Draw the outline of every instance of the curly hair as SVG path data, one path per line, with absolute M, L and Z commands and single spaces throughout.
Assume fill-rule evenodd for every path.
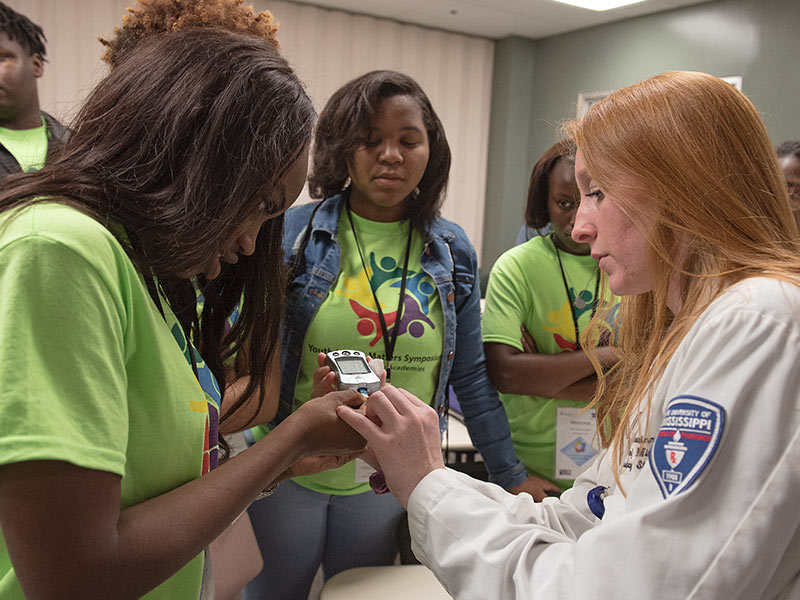
M 45 53 L 45 46 L 46 38 L 41 27 L 33 23 L 25 16 L 14 11 L 4 3 L 0 2 L 0 31 L 5 33 L 9 39 L 18 43 L 27 49 L 30 55 L 39 54 L 44 61 Z
M 277 49 L 279 45 L 277 38 L 278 23 L 274 22 L 272 14 L 268 11 L 255 13 L 253 7 L 243 5 L 243 0 L 137 0 L 137 6 L 127 9 L 129 14 L 124 15 L 122 25 L 114 28 L 114 37 L 109 40 L 97 38 L 106 48 L 101 58 L 113 68 L 129 52 L 144 38 L 156 33 L 186 29 L 214 27 L 237 33 L 249 33 L 267 40 Z
M 405 74 L 394 71 L 382 70 L 369 72 L 345 84 L 333 94 L 320 114 L 317 125 L 313 155 L 313 168 L 308 179 L 309 191 L 311 198 L 327 198 L 341 192 L 348 178 L 348 163 L 356 150 L 364 141 L 380 102 L 385 99 L 396 96 L 409 96 L 419 105 L 427 132 L 430 150 L 428 163 L 419 185 L 419 194 L 410 196 L 407 215 L 416 229 L 425 235 L 439 211 L 444 197 L 451 161 L 451 154 L 443 126 L 428 97 L 415 80 Z

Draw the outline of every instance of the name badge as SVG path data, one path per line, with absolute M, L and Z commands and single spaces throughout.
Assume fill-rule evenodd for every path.
M 573 480 L 588 468 L 589 461 L 597 454 L 597 450 L 592 444 L 596 431 L 596 413 L 594 409 L 584 410 L 579 408 L 559 407 L 557 410 L 556 431 L 555 478 L 562 480 Z
M 359 458 L 355 458 L 355 483 L 364 483 L 369 482 L 370 477 L 375 471 L 367 462 Z

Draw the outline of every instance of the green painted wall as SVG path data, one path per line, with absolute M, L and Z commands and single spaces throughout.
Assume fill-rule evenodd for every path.
M 512 245 L 520 226 L 527 180 L 532 164 L 557 138 L 558 124 L 575 116 L 578 92 L 616 89 L 667 70 L 700 70 L 719 76 L 742 75 L 743 90 L 760 111 L 774 143 L 800 138 L 800 0 L 718 0 L 706 3 L 539 40 L 530 47 L 518 39 L 499 41 L 495 60 L 496 70 L 504 68 L 500 63 L 507 60 L 514 64 L 529 60 L 532 65 L 532 82 L 527 85 L 517 81 L 510 85 L 501 77 L 495 77 L 493 96 L 501 104 L 492 108 L 492 133 L 489 146 L 490 157 L 496 151 L 495 125 L 529 140 L 526 159 L 516 155 L 507 163 L 497 166 L 490 158 L 487 185 L 487 214 L 515 215 L 517 219 L 485 220 L 481 266 L 486 272 L 499 255 Z M 526 102 L 529 109 L 527 118 L 519 114 Z M 519 65 L 513 72 L 521 78 L 523 70 Z M 502 185 L 495 180 L 499 174 L 504 178 Z M 510 111 L 502 106 L 513 106 L 516 110 Z
M 484 246 L 482 250 L 481 265 L 490 267 L 495 260 L 508 246 L 503 247 L 503 232 L 519 230 L 522 220 L 519 203 L 527 188 L 530 149 L 534 143 L 530 126 L 531 112 L 531 102 L 534 92 L 535 41 L 521 38 L 508 38 L 497 42 L 495 46 L 492 102 L 487 169 L 487 191 L 484 212 Z M 486 248 L 487 240 L 491 240 L 491 248 Z M 495 232 L 492 237 L 486 232 Z

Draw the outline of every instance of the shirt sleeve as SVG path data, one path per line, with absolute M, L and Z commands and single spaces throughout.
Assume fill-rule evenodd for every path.
M 0 421 L 0 464 L 32 460 L 64 460 L 80 466 L 122 474 L 124 470 L 128 415 L 126 402 L 125 339 L 125 313 L 120 294 L 97 269 L 102 257 L 94 264 L 66 244 L 43 236 L 31 235 L 14 241 L 0 250 L 0 311 L 3 317 L 0 321 Z
M 560 577 L 564 572 L 547 573 L 549 566 L 539 565 L 538 559 L 544 549 L 557 547 L 568 552 L 574 549 L 577 538 L 593 525 L 593 520 L 571 503 L 552 498 L 536 504 L 529 494 L 511 495 L 496 485 L 478 481 L 455 471 L 439 469 L 428 474 L 413 491 L 408 506 L 413 551 L 419 560 L 431 569 L 450 594 L 459 600 L 495 598 L 570 598 L 570 594 L 552 595 L 553 588 L 548 586 L 550 595 L 536 593 L 543 583 Z
M 521 336 L 521 327 L 525 321 L 523 312 L 525 307 L 530 305 L 526 286 L 518 284 L 526 280 L 517 263 L 510 254 L 506 253 L 497 260 L 491 271 L 488 283 L 482 323 L 482 334 L 483 342 L 493 342 L 505 344 L 522 351 Z
M 408 508 L 415 554 L 430 567 L 452 595 L 460 600 L 486 598 L 709 598 L 746 599 L 776 597 L 796 582 L 800 568 L 800 511 L 796 511 L 796 490 L 800 488 L 800 410 L 800 369 L 796 368 L 800 329 L 796 315 L 782 320 L 756 311 L 730 310 L 688 334 L 662 378 L 663 403 L 688 395 L 721 405 L 726 421 L 714 453 L 704 462 L 692 483 L 675 495 L 663 495 L 648 462 L 628 488 L 622 511 L 593 523 L 579 507 L 579 493 L 566 494 L 566 500 L 548 500 L 538 505 L 452 473 L 437 471 L 428 475 L 412 493 Z

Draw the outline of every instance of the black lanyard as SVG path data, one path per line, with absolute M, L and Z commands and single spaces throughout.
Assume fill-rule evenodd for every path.
M 581 350 L 579 326 L 574 303 L 569 291 L 569 286 L 566 278 L 559 250 L 554 235 L 551 233 L 551 240 L 555 248 L 563 283 L 566 293 L 571 312 L 575 332 L 576 346 L 575 350 Z M 592 307 L 590 319 L 594 317 L 597 309 L 600 277 L 599 266 L 595 267 L 596 278 L 594 296 L 592 302 Z M 575 290 L 576 295 L 579 290 Z
M 352 218 L 348 199 L 346 205 L 346 209 L 351 228 L 361 261 L 364 272 L 374 299 L 378 314 L 385 348 L 385 361 L 386 381 L 390 381 L 392 359 L 401 319 L 405 293 L 408 267 L 413 229 L 412 225 L 409 221 L 409 230 L 405 254 L 397 312 L 391 337 L 389 336 L 385 318 L 376 294 L 369 277 L 367 267 Z

